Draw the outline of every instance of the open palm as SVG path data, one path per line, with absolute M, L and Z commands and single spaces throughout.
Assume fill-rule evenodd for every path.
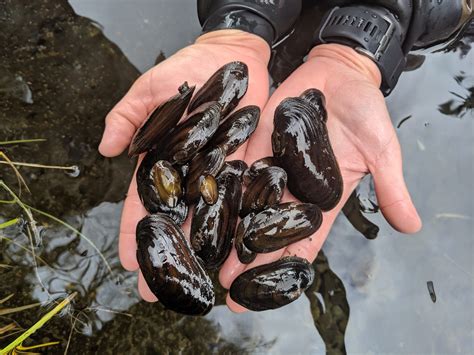
M 124 97 L 107 116 L 104 134 L 99 150 L 105 156 L 112 157 L 121 153 L 128 147 L 136 130 L 145 120 L 155 107 L 177 93 L 177 89 L 184 81 L 199 88 L 223 65 L 233 61 L 241 61 L 247 64 L 249 72 L 249 83 L 247 92 L 236 109 L 248 105 L 258 105 L 262 110 L 268 98 L 268 76 L 267 65 L 271 54 L 268 45 L 259 37 L 236 30 L 226 30 L 213 32 L 200 37 L 194 44 L 181 50 L 163 62 L 148 71 L 139 78 Z M 136 257 L 136 241 L 135 232 L 137 224 L 147 213 L 142 204 L 138 195 L 135 176 L 131 182 L 122 212 L 119 242 L 119 254 L 122 265 L 129 271 L 137 271 L 139 267 Z M 138 284 L 140 294 L 146 301 L 156 301 L 156 297 L 152 294 L 140 272 Z M 246 151 L 245 143 L 227 159 L 243 159 Z M 182 227 L 189 236 L 190 217 Z
M 273 129 L 273 116 L 276 106 L 285 98 L 299 95 L 308 88 L 318 88 L 325 94 L 328 114 L 327 124 L 331 142 L 340 167 L 344 182 L 344 192 L 341 200 L 334 210 L 324 213 L 322 226 L 313 236 L 272 253 L 258 255 L 254 262 L 248 265 L 241 264 L 234 249 L 220 271 L 220 281 L 224 287 L 229 288 L 233 280 L 241 273 L 247 269 L 279 259 L 282 255 L 296 255 L 311 261 L 315 259 L 324 242 L 337 215 L 355 187 L 364 175 L 370 172 L 374 178 L 377 197 L 382 212 L 390 224 L 396 229 L 405 233 L 413 233 L 420 229 L 421 222 L 413 205 L 403 179 L 401 154 L 398 140 L 387 110 L 383 96 L 378 88 L 380 84 L 380 75 L 374 63 L 347 47 L 332 44 L 319 46 L 310 53 L 308 60 L 291 75 L 273 94 L 265 107 L 260 120 L 259 126 L 248 144 L 245 160 L 249 165 L 257 159 L 272 155 L 271 136 Z M 244 308 L 235 303 L 228 296 L 227 303 L 232 311 L 243 312 Z M 297 200 L 289 192 L 285 190 L 284 201 Z

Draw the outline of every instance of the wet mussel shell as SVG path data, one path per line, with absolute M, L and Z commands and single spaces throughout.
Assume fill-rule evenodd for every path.
M 226 155 L 229 155 L 237 150 L 251 135 L 257 127 L 260 115 L 260 109 L 256 106 L 246 106 L 230 115 L 225 121 L 221 123 L 218 129 L 209 144 L 210 147 L 219 146 L 223 147 L 226 152 Z
M 219 196 L 218 193 L 218 188 L 216 180 L 212 175 L 208 175 L 201 178 L 200 189 L 201 197 L 206 204 L 211 205 L 215 204 L 217 201 Z
M 252 311 L 261 311 L 279 308 L 288 304 L 298 299 L 303 292 L 313 283 L 315 275 L 314 269 L 310 263 L 304 259 L 297 257 L 292 256 L 283 258 L 271 263 L 255 267 L 241 274 L 235 279 L 230 288 L 230 297 L 237 303 Z
M 318 206 L 310 203 L 303 203 L 289 202 L 274 207 L 270 207 L 256 214 L 250 221 L 243 238 L 243 242 L 248 249 L 254 252 L 261 253 L 265 253 L 277 250 L 310 236 L 318 230 L 322 222 L 322 213 Z
M 325 107 L 326 106 L 325 97 L 323 93 L 319 90 L 314 88 L 310 88 L 303 92 L 299 97 L 311 104 L 313 107 L 317 112 L 319 117 L 325 122 L 327 121 L 327 111 Z
M 245 235 L 245 231 L 246 231 L 252 219 L 255 215 L 255 213 L 249 213 L 242 219 L 238 225 L 235 235 L 234 245 L 236 250 L 239 261 L 244 264 L 248 264 L 254 261 L 257 255 L 258 254 L 248 249 L 243 242 L 243 239 Z
M 149 117 L 137 131 L 133 138 L 129 148 L 129 157 L 151 150 L 157 143 L 159 143 L 165 139 L 174 128 L 177 125 L 190 101 L 195 88 L 195 87 L 189 87 L 186 81 L 182 86 L 179 87 L 179 93 L 160 105 L 151 113 Z
M 240 214 L 242 218 L 251 212 L 258 212 L 268 207 L 274 206 L 280 203 L 287 181 L 287 174 L 281 167 L 271 166 L 264 169 L 263 168 L 247 188 L 243 196 Z
M 234 233 L 237 221 L 240 206 L 242 191 L 241 183 L 239 177 L 233 174 L 230 173 L 221 175 L 217 178 L 218 192 L 218 199 L 214 204 L 210 205 L 201 198 L 195 209 L 191 226 L 191 234 L 190 238 L 192 247 L 201 260 L 206 269 L 215 269 L 221 266 L 231 251 Z
M 182 198 L 178 198 L 173 207 L 169 207 L 168 201 L 162 199 L 156 187 L 155 182 L 156 165 L 162 160 L 163 156 L 155 150 L 150 150 L 145 156 L 140 165 L 137 171 L 136 177 L 138 194 L 143 205 L 148 212 L 153 214 L 154 213 L 162 212 L 167 214 L 179 225 L 183 224 L 188 214 L 188 207 Z M 165 163 L 166 166 L 169 166 Z
M 199 151 L 209 141 L 216 131 L 219 125 L 220 117 L 220 105 L 215 102 L 203 104 L 190 114 L 188 118 L 178 125 L 173 132 L 172 136 L 166 141 L 166 147 L 159 148 L 166 153 L 169 161 L 173 164 L 184 164 L 191 160 Z
M 179 172 L 175 170 L 173 166 L 167 161 L 163 160 L 160 160 L 153 165 L 151 172 L 151 177 L 154 182 L 154 186 L 158 194 L 161 201 L 165 202 L 168 207 L 173 208 L 177 206 L 182 194 L 181 181 L 181 177 Z
M 223 66 L 213 74 L 210 78 L 198 91 L 192 100 L 189 105 L 188 112 L 195 110 L 199 106 L 207 102 L 216 101 L 222 106 L 222 118 L 225 118 L 238 104 L 240 100 L 246 93 L 248 85 L 248 68 L 246 64 L 242 62 L 236 61 L 235 62 L 231 62 Z
M 137 259 L 142 273 L 150 289 L 153 293 L 165 307 L 176 312 L 188 315 L 206 315 L 213 306 L 215 299 L 212 282 L 199 262 L 180 228 L 166 214 L 157 214 L 145 217 L 138 223 L 136 232 L 137 242 Z
M 224 165 L 219 173 L 219 175 L 232 174 L 236 176 L 241 180 L 244 173 L 248 168 L 247 164 L 244 161 L 240 160 L 233 160 L 231 161 L 226 161 Z
M 185 181 L 185 199 L 188 204 L 192 204 L 197 203 L 201 195 L 201 188 L 202 178 L 209 175 L 216 177 L 223 166 L 225 162 L 225 151 L 220 147 L 216 147 L 209 150 L 205 150 L 198 153 L 190 162 Z
M 260 175 L 261 171 L 269 167 L 275 166 L 279 166 L 277 160 L 273 157 L 266 157 L 260 159 L 253 162 L 251 166 L 244 172 L 243 177 L 243 181 L 246 186 L 250 186 L 254 180 L 254 179 Z
M 276 158 L 280 167 L 284 168 L 288 175 L 288 187 L 291 193 L 301 201 L 315 203 L 324 211 L 330 210 L 335 207 L 341 198 L 343 190 L 343 182 L 339 167 L 331 146 L 326 126 L 322 118 L 311 103 L 301 98 L 289 98 L 282 101 L 275 111 L 274 120 L 274 130 L 272 136 L 272 143 L 273 153 Z

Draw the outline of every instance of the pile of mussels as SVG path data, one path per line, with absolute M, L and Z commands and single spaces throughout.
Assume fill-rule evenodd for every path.
M 189 87 L 186 82 L 178 89 L 178 93 L 156 108 L 134 137 L 129 152 L 131 156 L 147 152 L 137 171 L 138 194 L 149 214 L 138 223 L 136 233 L 138 262 L 147 284 L 163 305 L 174 311 L 190 315 L 203 315 L 210 311 L 215 300 L 212 282 L 205 271 L 219 268 L 227 258 L 234 243 L 240 261 L 247 264 L 253 261 L 258 253 L 268 253 L 310 236 L 321 226 L 322 211 L 331 210 L 338 202 L 342 193 L 342 178 L 330 144 L 325 123 L 327 118 L 324 96 L 319 90 L 309 89 L 300 96 L 285 99 L 275 110 L 272 140 L 273 156 L 260 159 L 248 168 L 245 162 L 238 160 L 225 162 L 225 158 L 246 141 L 257 127 L 260 111 L 257 106 L 246 106 L 232 113 L 246 92 L 248 83 L 248 68 L 243 62 L 231 62 L 218 70 L 193 97 L 194 87 Z M 249 309 L 259 311 L 281 307 L 297 299 L 314 281 L 314 269 L 305 259 L 292 256 L 250 269 L 236 278 L 230 289 L 231 299 Z M 188 216 L 188 207 L 195 204 L 189 243 L 180 227 Z M 280 203 L 286 185 L 301 202 Z M 187 108 L 187 116 L 180 120 Z M 243 193 L 242 182 L 246 188 Z

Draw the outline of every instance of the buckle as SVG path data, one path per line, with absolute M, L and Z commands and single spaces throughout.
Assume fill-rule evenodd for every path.
M 406 60 L 400 42 L 396 36 L 397 28 L 395 22 L 386 14 L 377 9 L 359 6 L 353 6 L 349 7 L 335 7 L 327 14 L 315 35 L 315 39 L 316 43 L 338 43 L 348 45 L 359 53 L 368 57 L 376 63 L 380 70 L 382 75 L 382 84 L 381 89 L 386 96 L 391 92 L 405 66 Z

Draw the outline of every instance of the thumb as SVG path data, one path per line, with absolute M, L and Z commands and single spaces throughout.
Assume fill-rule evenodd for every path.
M 153 105 L 153 95 L 151 94 L 149 82 L 149 76 L 147 72 L 135 82 L 128 92 L 116 105 L 109 113 L 106 117 L 104 133 L 98 149 L 101 154 L 107 157 L 117 156 L 125 150 L 130 143 L 136 130 L 146 118 Z
M 399 143 L 395 133 L 393 138 L 386 149 L 377 160 L 374 168 L 370 169 L 374 179 L 376 196 L 381 210 L 384 216 L 393 228 L 403 233 L 415 233 L 421 229 L 422 223 L 420 218 L 412 201 L 403 177 L 402 158 Z

